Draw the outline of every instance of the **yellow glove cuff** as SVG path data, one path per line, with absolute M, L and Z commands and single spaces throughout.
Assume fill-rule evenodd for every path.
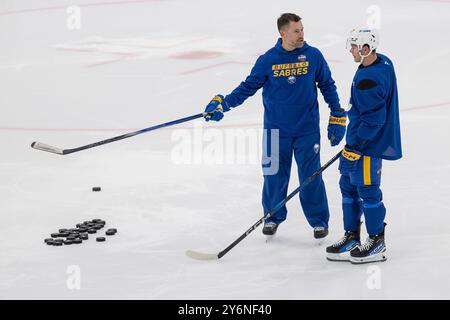
M 329 124 L 339 125 L 344 126 L 346 126 L 346 117 L 340 117 L 330 116 L 329 119 Z
M 216 95 L 211 101 L 211 102 L 214 101 L 219 101 L 217 102 L 222 103 L 222 98 L 220 96 Z
M 342 152 L 342 156 L 348 160 L 351 161 L 356 161 L 360 159 L 361 157 L 361 155 L 347 150 L 344 148 Z

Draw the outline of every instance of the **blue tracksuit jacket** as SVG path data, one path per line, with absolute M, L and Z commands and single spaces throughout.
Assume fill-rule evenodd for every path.
M 279 129 L 280 136 L 302 136 L 319 132 L 319 114 L 317 98 L 317 88 L 319 88 L 326 102 L 332 111 L 338 110 L 340 106 L 335 84 L 328 66 L 323 56 L 319 50 L 309 45 L 305 42 L 302 48 L 287 52 L 282 46 L 280 37 L 276 45 L 258 58 L 248 77 L 238 87 L 225 97 L 225 102 L 228 107 L 232 108 L 240 105 L 249 97 L 255 94 L 258 89 L 263 88 L 262 94 L 264 109 L 264 129 Z
M 350 102 L 351 106 L 348 114 L 349 122 L 346 137 L 347 144 L 355 147 L 361 151 L 364 155 L 389 160 L 396 160 L 402 157 L 399 111 L 396 77 L 392 61 L 387 57 L 381 54 L 377 53 L 377 60 L 369 66 L 365 67 L 361 65 L 356 72 L 352 85 Z

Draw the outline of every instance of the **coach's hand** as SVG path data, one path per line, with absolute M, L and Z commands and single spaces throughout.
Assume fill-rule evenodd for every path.
M 205 113 L 204 117 L 206 121 L 210 121 L 211 120 L 215 121 L 219 121 L 224 117 L 223 112 L 226 112 L 230 110 L 230 109 L 224 101 L 224 96 L 219 94 L 214 97 L 208 104 L 205 109 Z

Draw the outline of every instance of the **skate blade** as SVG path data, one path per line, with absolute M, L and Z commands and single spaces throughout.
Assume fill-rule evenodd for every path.
M 346 252 L 334 254 L 332 253 L 327 253 L 327 260 L 335 262 L 349 262 L 350 260 L 350 252 L 348 251 Z
M 350 262 L 353 264 L 362 264 L 379 262 L 383 262 L 387 260 L 387 257 L 385 252 L 383 252 L 371 256 L 362 258 L 350 257 Z
M 213 254 L 203 253 L 191 250 L 187 250 L 185 253 L 187 256 L 193 259 L 200 260 L 218 260 L 219 258 L 217 254 Z
M 315 239 L 315 244 L 319 246 L 321 246 L 325 241 L 326 237 L 318 239 L 315 238 L 314 241 Z
M 276 235 L 265 235 L 266 239 L 265 240 L 266 243 L 272 242 L 274 240 L 275 236 Z

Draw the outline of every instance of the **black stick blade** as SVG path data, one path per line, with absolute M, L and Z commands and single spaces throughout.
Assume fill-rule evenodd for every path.
M 39 150 L 57 154 L 62 155 L 64 154 L 62 149 L 48 145 L 43 143 L 37 142 L 33 142 L 31 145 L 32 148 Z
M 200 260 L 218 260 L 219 258 L 218 254 L 214 254 L 202 253 L 190 250 L 187 250 L 186 253 L 187 256 L 193 259 Z

